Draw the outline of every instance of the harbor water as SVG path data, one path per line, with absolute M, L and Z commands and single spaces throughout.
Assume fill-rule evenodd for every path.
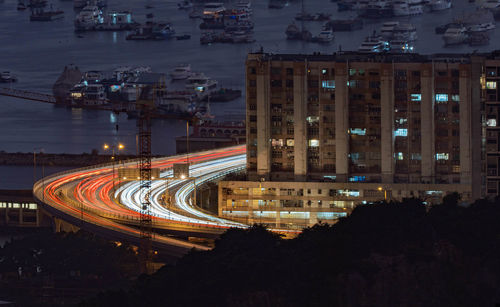
M 108 10 L 118 11 L 131 10 L 136 21 L 145 23 L 147 14 L 154 14 L 153 21 L 171 21 L 177 34 L 191 34 L 190 40 L 140 41 L 125 41 L 126 32 L 93 32 L 75 33 L 73 23 L 75 14 L 72 1 L 52 0 L 54 9 L 62 9 L 65 13 L 63 19 L 50 22 L 29 22 L 29 10 L 17 11 L 17 0 L 0 1 L 0 71 L 10 71 L 19 77 L 19 83 L 0 85 L 40 92 L 50 93 L 53 84 L 66 65 L 75 63 L 82 71 L 95 70 L 111 70 L 119 66 L 150 66 L 154 72 L 169 72 L 179 63 L 190 63 L 193 71 L 199 71 L 218 81 L 220 87 L 243 89 L 243 97 L 232 102 L 211 104 L 211 112 L 217 120 L 235 120 L 244 119 L 245 106 L 244 99 L 244 65 L 247 52 L 263 49 L 267 53 L 330 53 L 340 50 L 356 50 L 367 35 L 380 28 L 382 23 L 389 20 L 409 21 L 417 27 L 418 37 L 415 46 L 418 53 L 469 52 L 475 50 L 482 52 L 500 49 L 500 40 L 496 40 L 498 28 L 491 34 L 491 42 L 488 46 L 471 47 L 467 45 L 445 48 L 441 36 L 434 33 L 435 26 L 451 22 L 452 18 L 475 9 L 475 4 L 462 0 L 454 0 L 452 9 L 439 12 L 427 12 L 420 16 L 395 18 L 380 20 L 365 20 L 364 29 L 348 32 L 336 32 L 334 41 L 327 45 L 297 41 L 287 41 L 284 31 L 301 9 L 300 1 L 293 2 L 283 9 L 267 9 L 267 1 L 252 1 L 255 44 L 223 44 L 201 45 L 199 40 L 201 32 L 199 27 L 200 19 L 188 19 L 189 11 L 177 9 L 177 0 L 108 0 Z M 0 150 L 8 152 L 29 152 L 42 149 L 48 153 L 88 153 L 95 149 L 102 151 L 102 143 L 125 143 L 125 153 L 132 154 L 136 151 L 136 122 L 125 115 L 104 111 L 73 109 L 0 96 Z M 155 120 L 152 129 L 152 149 L 154 154 L 175 154 L 175 137 L 186 134 L 185 122 L 177 120 Z M 331 13 L 333 18 L 347 18 L 355 12 L 337 12 L 337 3 L 325 0 L 308 0 L 303 2 L 307 12 L 314 13 Z M 0 167 L 1 177 L 27 177 L 9 167 Z M 305 22 L 305 26 L 316 36 L 321 29 L 322 22 Z M 28 175 L 26 180 L 19 179 L 19 188 L 29 188 L 33 178 Z M 232 2 L 226 2 L 228 8 Z

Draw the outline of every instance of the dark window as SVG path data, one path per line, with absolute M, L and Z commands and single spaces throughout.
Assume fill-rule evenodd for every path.
M 276 75 L 282 74 L 281 73 L 281 68 L 279 67 L 272 67 L 271 70 L 271 74 Z
M 256 74 L 256 68 L 254 67 L 250 67 L 249 69 L 249 73 L 252 74 Z
M 271 80 L 271 87 L 282 87 L 282 80 Z
M 249 86 L 252 87 L 256 87 L 256 80 L 249 80 Z
M 286 82 L 286 87 L 289 88 L 293 88 L 293 80 L 289 79 L 287 79 Z
M 286 68 L 286 74 L 289 75 L 293 75 L 293 68 Z

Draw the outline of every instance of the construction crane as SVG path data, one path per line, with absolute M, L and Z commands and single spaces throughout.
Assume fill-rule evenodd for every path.
M 148 86 L 143 88 L 136 102 L 136 110 L 138 114 L 137 122 L 138 130 L 140 189 L 141 208 L 140 213 L 140 239 L 139 256 L 141 272 L 147 274 L 152 273 L 152 252 L 153 228 L 151 214 L 151 193 L 152 175 L 153 171 L 151 163 L 151 124 L 152 112 L 155 108 L 155 102 L 156 88 Z M 193 123 L 197 121 L 197 117 L 194 116 L 187 120 L 189 126 L 190 121 Z M 163 117 L 160 115 L 154 117 Z

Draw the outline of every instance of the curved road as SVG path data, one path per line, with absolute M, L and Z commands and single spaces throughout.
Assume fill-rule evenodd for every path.
M 74 224 L 80 223 L 83 227 L 115 238 L 138 242 L 140 235 L 139 227 L 140 219 L 139 207 L 141 202 L 140 181 L 118 181 L 117 171 L 113 172 L 113 164 L 108 164 L 69 171 L 44 178 L 34 185 L 34 196 L 48 211 L 64 220 Z M 216 217 L 193 206 L 191 202 L 191 196 L 195 186 L 216 179 L 229 173 L 244 169 L 246 164 L 245 145 L 202 152 L 189 155 L 190 171 L 190 179 L 174 180 L 172 176 L 172 164 L 186 162 L 186 155 L 154 159 L 152 163 L 152 168 L 159 168 L 161 180 L 153 180 L 151 187 L 151 213 L 153 228 L 181 234 L 185 236 L 198 234 L 216 236 L 231 227 L 248 227 L 247 225 Z M 207 251 L 208 247 L 180 240 L 164 235 L 154 234 L 153 245 L 168 250 L 171 255 L 179 256 L 194 248 Z M 137 167 L 137 161 L 118 163 L 114 167 Z M 169 205 L 164 195 L 167 190 L 171 200 Z

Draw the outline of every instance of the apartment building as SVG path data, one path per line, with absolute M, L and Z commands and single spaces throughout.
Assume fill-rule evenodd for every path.
M 310 225 L 320 221 L 328 222 L 346 214 L 359 203 L 376 200 L 401 200 L 407 197 L 419 197 L 429 203 L 438 202 L 448 193 L 459 192 L 464 202 L 498 194 L 500 179 L 500 136 L 499 131 L 500 99 L 497 94 L 497 84 L 500 74 L 500 53 L 482 54 L 367 54 L 345 52 L 328 55 L 319 54 L 301 55 L 255 53 L 249 54 L 246 62 L 247 160 L 248 181 L 221 182 L 219 188 L 219 215 L 246 222 L 261 222 L 280 227 L 295 225 Z

